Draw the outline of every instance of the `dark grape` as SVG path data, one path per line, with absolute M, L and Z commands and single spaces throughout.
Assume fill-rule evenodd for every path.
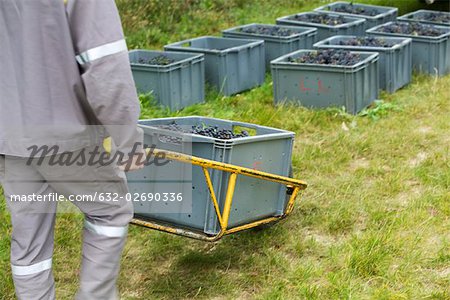
M 183 133 L 195 134 L 213 138 L 226 140 L 243 137 L 248 137 L 249 135 L 248 131 L 243 130 L 239 133 L 235 133 L 231 130 L 221 129 L 217 126 L 213 126 L 195 125 L 188 129 L 181 126 L 175 123 L 167 125 L 159 125 L 156 127 L 163 129 Z
M 305 14 L 301 14 L 293 16 L 290 19 L 304 22 L 315 23 L 334 26 L 339 25 L 346 23 L 347 23 L 344 17 L 342 16 L 333 16 L 325 14 L 311 13 L 307 13 Z
M 326 49 L 328 50 L 324 50 L 312 51 L 300 57 L 296 58 L 289 57 L 288 60 L 289 62 L 303 64 L 301 63 L 315 64 L 336 65 L 340 65 L 351 66 L 356 64 L 361 61 L 361 57 L 359 54 L 344 50 Z
M 354 38 L 345 40 L 339 42 L 339 45 L 350 46 L 358 46 L 377 47 L 384 47 L 388 48 L 392 47 L 397 44 L 397 43 L 389 41 L 383 38 L 379 37 L 356 37 L 358 38 Z
M 285 28 L 277 26 L 272 26 L 254 25 L 256 26 L 247 27 L 239 29 L 240 32 L 263 35 L 272 36 L 284 36 L 282 37 L 290 36 L 296 33 L 290 29 Z
M 422 21 L 423 20 L 424 20 L 442 23 L 450 23 L 450 13 L 438 12 L 432 12 L 434 13 L 430 13 L 424 14 Z
M 352 3 L 350 3 L 348 4 L 341 4 L 337 6 L 333 7 L 328 7 L 328 9 L 332 11 L 345 13 L 362 15 L 371 16 L 375 16 L 379 14 L 379 13 L 376 9 L 355 5 Z
M 431 25 L 424 24 L 416 22 L 392 22 L 394 23 L 382 26 L 377 29 L 377 32 L 394 33 L 406 34 L 410 35 L 419 36 L 439 36 L 446 33 L 444 30 L 438 29 Z
M 167 65 L 171 64 L 175 62 L 175 60 L 170 58 L 165 55 L 159 55 L 150 59 L 145 59 L 141 58 L 137 61 L 141 64 L 156 65 Z

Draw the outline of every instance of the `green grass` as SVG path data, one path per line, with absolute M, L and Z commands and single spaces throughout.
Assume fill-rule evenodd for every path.
M 263 230 L 253 230 L 226 237 L 218 243 L 209 244 L 131 226 L 119 282 L 123 299 L 450 299 L 450 89 L 450 76 L 437 78 L 415 74 L 412 84 L 392 95 L 382 94 L 383 101 L 359 116 L 351 116 L 339 109 L 313 110 L 291 106 L 273 106 L 271 78 L 261 87 L 233 97 L 224 97 L 209 91 L 206 103 L 175 112 L 149 106 L 147 98 L 143 96 L 142 118 L 171 116 L 200 115 L 238 120 L 292 130 L 297 134 L 293 158 L 295 177 L 306 180 L 310 185 L 290 217 L 273 227 Z M 158 48 L 169 41 L 205 34 L 215 34 L 226 27 L 255 21 L 272 22 L 275 17 L 310 9 L 325 1 L 294 1 L 280 0 L 256 1 L 168 0 L 156 9 L 133 11 L 137 4 L 148 4 L 156 1 L 123 1 L 119 3 L 129 43 L 134 47 Z M 59 215 L 57 219 L 55 261 L 54 265 L 59 299 L 70 299 L 76 292 L 80 250 L 81 216 Z M 11 229 L 4 201 L 0 203 L 0 299 L 14 299 L 9 267 L 9 237 Z M 381 1 L 359 1 L 401 6 L 401 12 L 417 9 L 421 5 L 416 1 Z

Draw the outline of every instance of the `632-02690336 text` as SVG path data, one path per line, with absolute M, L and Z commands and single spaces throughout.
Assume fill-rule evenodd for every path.
M 61 194 L 53 193 L 43 195 L 39 194 L 19 195 L 11 195 L 9 199 L 13 202 L 61 202 L 65 201 L 74 202 L 117 202 L 121 201 L 144 202 L 183 202 L 183 193 L 167 192 L 145 193 L 128 193 L 124 194 L 103 192 L 99 193 L 93 193 L 95 194 L 75 195 L 68 195 L 67 197 Z

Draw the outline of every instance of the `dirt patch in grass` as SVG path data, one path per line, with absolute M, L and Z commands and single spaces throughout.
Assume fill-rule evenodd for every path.
M 370 164 L 370 162 L 368 159 L 364 158 L 361 158 L 353 160 L 350 163 L 350 170 L 354 171 L 360 169 L 365 169 L 369 168 Z
M 415 157 L 410 160 L 409 160 L 408 164 L 412 167 L 416 167 L 418 166 L 427 159 L 428 155 L 427 153 L 423 152 L 419 152 Z

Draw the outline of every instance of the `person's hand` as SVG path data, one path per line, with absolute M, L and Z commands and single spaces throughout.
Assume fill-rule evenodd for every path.
M 126 172 L 135 171 L 139 170 L 144 168 L 147 158 L 147 154 L 145 150 L 142 150 L 142 152 L 136 153 L 132 158 L 127 161 L 123 162 L 119 164 L 119 169 Z

